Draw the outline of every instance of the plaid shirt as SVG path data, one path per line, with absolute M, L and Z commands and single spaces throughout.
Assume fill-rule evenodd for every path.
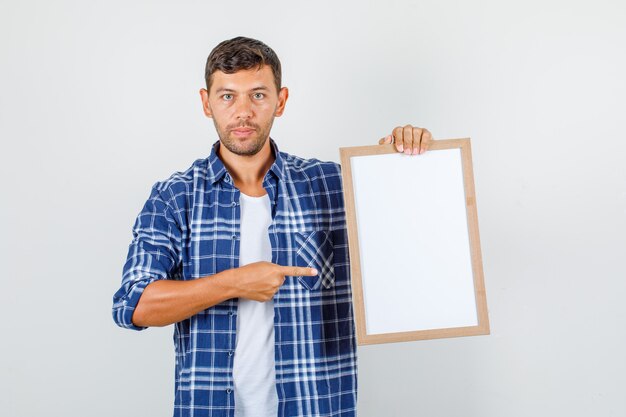
M 269 234 L 272 247 L 272 262 L 283 265 L 316 267 L 320 275 L 312 277 L 288 277 L 274 297 L 276 387 L 279 400 L 278 417 L 313 416 L 353 417 L 356 413 L 356 345 L 352 310 L 346 225 L 339 164 L 312 159 L 306 160 L 279 151 L 274 141 L 270 139 L 276 158 L 262 182 L 271 202 L 272 218 Z M 123 273 L 122 284 L 113 299 L 113 318 L 119 326 L 140 331 L 131 321 L 133 312 L 145 287 L 153 281 L 163 279 L 191 280 L 239 267 L 240 233 L 240 191 L 234 186 L 232 178 L 217 155 L 219 141 L 214 144 L 209 158 L 198 160 L 188 169 L 154 185 L 149 198 L 137 218 Z M 238 299 L 230 299 L 175 324 L 174 335 L 176 361 L 174 417 L 234 416 L 233 367 Z

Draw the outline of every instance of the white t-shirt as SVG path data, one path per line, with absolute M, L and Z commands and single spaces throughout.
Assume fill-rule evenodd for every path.
M 275 364 L 274 313 L 274 301 L 262 302 L 239 298 L 237 321 L 236 341 L 233 368 L 235 403 L 235 417 L 276 417 L 278 412 L 278 398 L 276 388 Z M 240 193 L 241 215 L 240 266 L 260 261 L 271 261 L 271 247 L 268 231 L 271 221 L 271 208 L 268 194 L 261 197 L 253 197 Z

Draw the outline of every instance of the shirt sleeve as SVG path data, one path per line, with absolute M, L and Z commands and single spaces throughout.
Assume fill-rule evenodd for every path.
M 128 254 L 123 270 L 121 288 L 113 295 L 113 307 L 112 312 L 115 323 L 121 327 L 136 330 L 142 330 L 146 328 L 135 326 L 132 321 L 132 316 L 138 302 L 146 286 L 154 281 L 164 279 L 171 279 L 181 264 L 181 230 L 174 218 L 171 207 L 164 201 L 157 187 L 158 183 L 152 189 L 150 196 L 137 218 L 133 227 L 133 239 L 129 246 Z

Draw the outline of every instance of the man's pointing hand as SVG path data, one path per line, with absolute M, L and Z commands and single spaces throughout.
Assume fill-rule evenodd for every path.
M 269 262 L 262 261 L 249 264 L 234 270 L 236 274 L 234 282 L 236 296 L 262 302 L 269 301 L 283 284 L 286 276 L 314 276 L 318 274 L 317 270 L 313 268 L 293 266 L 285 266 L 279 265 Z

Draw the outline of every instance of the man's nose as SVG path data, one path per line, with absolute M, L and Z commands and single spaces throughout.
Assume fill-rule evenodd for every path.
M 247 119 L 251 118 L 253 114 L 252 107 L 252 103 L 249 97 L 243 96 L 237 100 L 236 113 L 236 117 L 239 119 Z

